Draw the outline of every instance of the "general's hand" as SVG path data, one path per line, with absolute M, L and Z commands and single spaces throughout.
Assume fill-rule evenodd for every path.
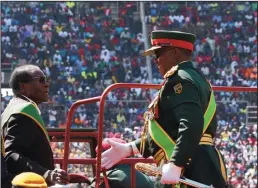
M 131 150 L 130 144 L 126 143 L 126 144 L 116 142 L 109 139 L 106 139 L 107 143 L 111 145 L 111 148 L 102 153 L 101 158 L 101 167 L 105 169 L 109 169 L 110 168 L 117 163 L 131 154 L 132 151 Z
M 46 179 L 47 184 L 51 185 L 58 184 L 67 184 L 69 181 L 69 177 L 66 171 L 62 170 L 63 169 L 59 169 L 55 168 L 57 169 L 47 171 L 45 175 L 44 174 L 45 181 Z
M 167 163 L 169 164 L 164 164 L 162 167 L 162 172 L 161 183 L 164 184 L 175 184 L 179 183 L 180 176 L 181 174 L 182 168 L 177 166 L 172 163 Z

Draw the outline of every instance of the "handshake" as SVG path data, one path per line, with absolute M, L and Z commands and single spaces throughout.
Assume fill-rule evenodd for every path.
M 114 141 L 110 139 L 105 140 L 111 147 L 107 150 L 102 153 L 101 158 L 101 167 L 104 169 L 109 169 L 123 159 L 131 155 L 133 155 L 139 153 L 139 152 L 134 142 L 126 143 L 119 143 Z M 172 163 L 168 163 L 168 164 L 163 165 L 161 172 L 161 183 L 164 184 L 175 184 L 179 183 L 181 174 L 182 168 L 177 166 Z

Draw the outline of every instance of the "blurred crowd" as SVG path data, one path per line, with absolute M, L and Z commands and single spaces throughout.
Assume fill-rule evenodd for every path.
M 139 16 L 139 2 L 78 2 L 64 2 L 1 2 L 1 64 L 13 67 L 21 64 L 30 63 L 40 66 L 51 79 L 49 102 L 40 106 L 44 120 L 48 127 L 56 128 L 65 126 L 65 116 L 72 103 L 79 99 L 100 96 L 106 87 L 116 82 L 139 83 L 161 83 L 162 79 L 156 67 L 152 64 L 153 81 L 149 82 L 146 61 L 141 54 L 144 49 L 144 41 L 149 39 L 142 34 L 142 26 Z M 159 29 L 178 30 L 195 33 L 197 37 L 193 61 L 197 67 L 208 79 L 212 85 L 221 86 L 234 86 L 257 87 L 257 2 L 144 2 L 145 22 L 149 32 Z M 242 92 L 238 93 L 216 92 L 216 100 L 221 102 L 218 105 L 218 133 L 216 142 L 225 157 L 230 183 L 235 187 L 257 187 L 257 123 L 246 125 L 246 105 L 257 106 L 256 94 L 252 95 Z M 139 138 L 143 123 L 142 115 L 154 95 L 152 91 L 141 89 L 118 89 L 108 95 L 106 104 L 104 125 L 105 137 L 121 137 L 128 141 Z M 79 107 L 74 115 L 72 124 L 72 128 L 97 128 L 98 103 Z M 81 143 L 71 145 L 71 157 L 82 158 L 90 156 L 89 147 Z M 57 143 L 52 145 L 56 157 L 62 156 L 63 151 L 61 143 Z M 69 170 L 74 172 L 81 171 L 88 173 L 84 165 L 73 165 Z M 10 99 L 11 95 L 1 96 L 1 113 Z M 118 11 L 117 16 L 114 18 L 114 11 Z M 249 103 L 242 103 L 238 101 L 246 101 Z

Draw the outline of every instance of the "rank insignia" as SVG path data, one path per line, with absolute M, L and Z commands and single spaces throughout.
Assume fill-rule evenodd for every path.
M 179 83 L 175 85 L 174 88 L 175 93 L 180 94 L 182 91 L 182 85 L 183 84 Z

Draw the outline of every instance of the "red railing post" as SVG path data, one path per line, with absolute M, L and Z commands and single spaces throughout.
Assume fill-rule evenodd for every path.
M 158 84 L 143 84 L 125 83 L 118 83 L 116 84 L 111 85 L 105 89 L 101 97 L 100 102 L 98 124 L 98 151 L 102 151 L 101 150 L 101 147 L 103 131 L 103 126 L 104 112 L 104 108 L 106 97 L 111 90 L 119 88 L 133 88 L 158 89 L 162 86 Z M 96 179 L 96 182 L 98 182 L 100 181 L 101 161 L 101 153 L 99 152 L 97 154 Z M 135 182 L 135 173 L 133 174 L 131 174 L 132 181 Z M 96 188 L 100 188 L 99 187 L 98 183 L 96 183 Z M 134 183 L 131 183 L 131 187 L 133 187 Z M 131 171 L 133 171 L 132 169 Z
M 64 159 L 62 167 L 63 170 L 67 171 L 68 164 L 69 152 L 70 133 L 70 130 L 72 122 L 72 115 L 73 115 L 76 108 L 80 105 L 89 103 L 96 102 L 100 100 L 100 96 L 92 98 L 80 100 L 73 103 L 68 112 L 66 124 L 65 136 L 64 145 Z

